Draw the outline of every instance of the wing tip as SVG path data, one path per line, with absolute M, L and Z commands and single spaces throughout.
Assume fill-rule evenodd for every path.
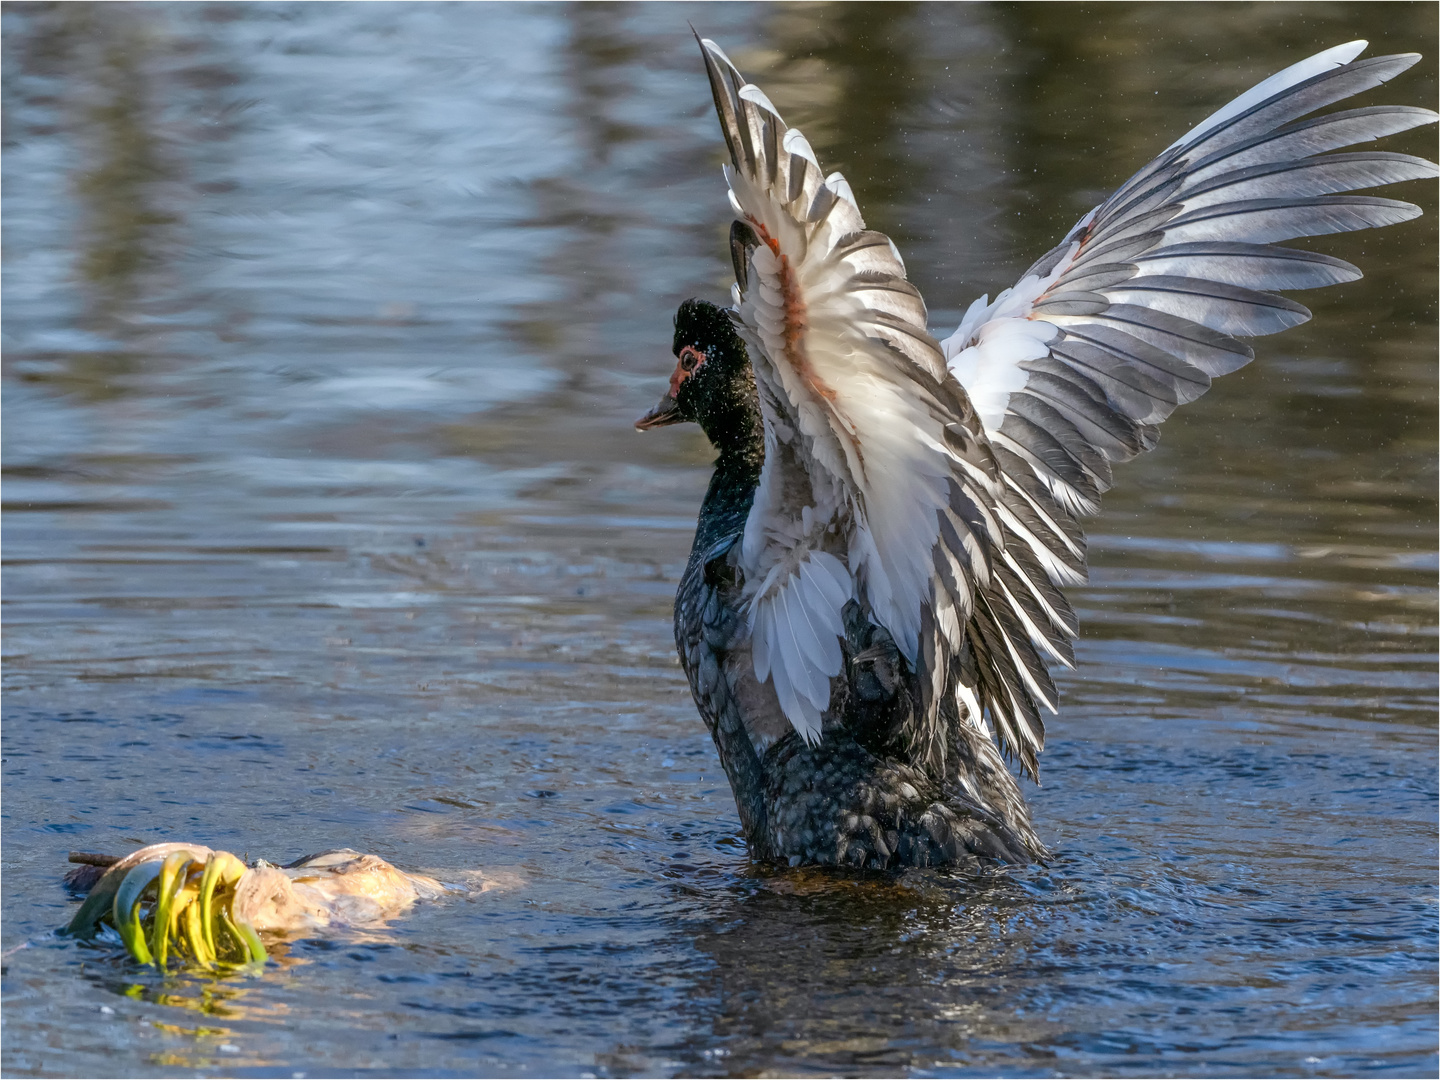
M 692 24 L 691 30 L 708 63 L 717 61 L 736 75 L 743 84 L 743 81 L 738 69 L 725 52 L 713 39 L 701 37 Z

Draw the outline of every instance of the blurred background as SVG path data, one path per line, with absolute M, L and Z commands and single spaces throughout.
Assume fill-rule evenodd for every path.
M 978 885 L 927 873 L 896 879 L 769 871 L 747 861 L 730 795 L 673 653 L 669 611 L 711 459 L 699 430 L 631 431 L 666 385 L 673 308 L 686 297 L 729 294 L 722 147 L 688 22 L 720 43 L 853 186 L 870 224 L 893 235 L 943 334 L 975 296 L 1005 288 L 1091 206 L 1208 112 L 1285 64 L 1362 35 L 1375 53 L 1436 50 L 1434 4 L 4 4 L 4 1067 L 7 1075 L 897 1074 L 1406 1075 L 1435 1070 L 1435 187 L 1378 192 L 1421 203 L 1427 216 L 1397 228 L 1307 242 L 1362 266 L 1365 281 L 1299 297 L 1317 314 L 1167 424 L 1158 450 L 1124 468 L 1091 532 L 1092 583 L 1074 593 L 1084 632 L 1032 798 L 1056 863 Z M 103 953 L 46 937 L 71 910 L 58 881 L 69 848 L 115 852 L 182 838 L 276 860 L 348 845 L 418 870 L 490 873 L 492 891 L 419 911 L 389 932 L 298 943 L 259 981 L 149 977 Z M 1434 55 L 1358 103 L 1435 104 Z M 1432 128 L 1389 140 L 1384 148 L 1434 155 Z

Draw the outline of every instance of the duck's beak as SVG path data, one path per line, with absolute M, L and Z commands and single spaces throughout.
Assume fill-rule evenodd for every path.
M 683 421 L 677 400 L 671 394 L 667 393 L 654 408 L 635 421 L 634 427 L 638 431 L 643 431 L 655 428 L 672 425 Z

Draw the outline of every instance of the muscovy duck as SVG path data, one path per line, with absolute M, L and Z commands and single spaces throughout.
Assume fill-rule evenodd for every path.
M 1387 81 L 1417 61 L 1416 54 L 1360 59 L 1363 40 L 1329 49 L 1270 77 L 1191 129 L 1086 216 L 1012 288 L 973 303 L 956 331 L 940 341 L 928 332 L 926 308 L 890 239 L 866 228 L 850 186 L 839 173 L 824 174 L 809 144 L 709 39 L 699 41 L 730 159 L 732 307 L 689 299 L 676 313 L 670 390 L 637 428 L 696 421 L 720 452 L 675 604 L 675 638 L 695 699 L 717 745 L 752 853 L 764 860 L 871 867 L 1019 863 L 1047 857 L 1005 754 L 1035 779 L 1044 733 L 1041 711 L 1058 707 L 1049 664 L 1072 665 L 1077 621 L 1061 590 L 1086 579 L 1082 517 L 1096 513 L 1114 465 L 1155 446 L 1160 421 L 1254 356 L 1241 340 L 1298 325 L 1311 313 L 1272 290 L 1311 288 L 1359 279 L 1360 270 L 1334 257 L 1276 246 L 1279 240 L 1402 223 L 1421 213 L 1411 204 L 1345 192 L 1438 174 L 1434 163 L 1394 152 L 1327 152 L 1437 121 L 1432 110 L 1394 105 L 1309 114 Z

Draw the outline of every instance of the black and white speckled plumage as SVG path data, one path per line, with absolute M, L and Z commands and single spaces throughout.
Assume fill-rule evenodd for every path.
M 720 453 L 675 606 L 676 641 L 699 708 L 715 738 L 750 844 L 761 858 L 877 867 L 1039 859 L 1045 854 L 1002 750 L 1034 778 L 1045 739 L 1041 711 L 1059 707 L 1049 664 L 1072 664 L 1077 622 L 1062 590 L 1086 579 L 1082 517 L 1096 513 L 1112 467 L 1154 446 L 1162 420 L 1254 356 L 1242 340 L 1303 323 L 1310 312 L 1274 291 L 1354 281 L 1360 270 L 1327 255 L 1275 246 L 1279 240 L 1395 224 L 1420 214 L 1416 206 L 1348 191 L 1436 176 L 1434 164 L 1405 154 L 1328 152 L 1436 121 L 1433 111 L 1389 105 L 1308 116 L 1404 72 L 1414 55 L 1360 59 L 1364 41 L 1333 47 L 1277 73 L 1191 129 L 1084 218 L 1012 288 L 977 301 L 943 342 L 927 330 L 925 305 L 891 240 L 866 227 L 852 188 L 839 173 L 824 175 L 813 149 L 712 41 L 700 43 L 730 161 L 732 309 L 689 300 L 678 311 L 670 392 L 637 427 L 698 421 Z
M 1045 856 L 1016 783 L 990 738 L 960 720 L 952 705 L 945 717 L 948 745 L 942 765 L 915 758 L 905 734 L 919 691 L 917 679 L 884 630 L 872 624 L 853 599 L 846 608 L 845 666 L 834 682 L 821 742 L 810 747 L 784 719 L 771 686 L 758 683 L 751 663 L 742 598 L 744 584 L 735 558 L 763 460 L 759 412 L 745 348 L 723 311 L 700 301 L 688 301 L 677 316 L 676 353 L 689 344 L 703 345 L 707 358 L 696 377 L 684 380 L 664 422 L 691 420 L 701 423 L 720 453 L 699 517 L 695 540 L 675 601 L 675 636 L 683 667 L 731 783 L 747 840 L 758 857 L 792 862 L 881 867 L 1027 861 Z

